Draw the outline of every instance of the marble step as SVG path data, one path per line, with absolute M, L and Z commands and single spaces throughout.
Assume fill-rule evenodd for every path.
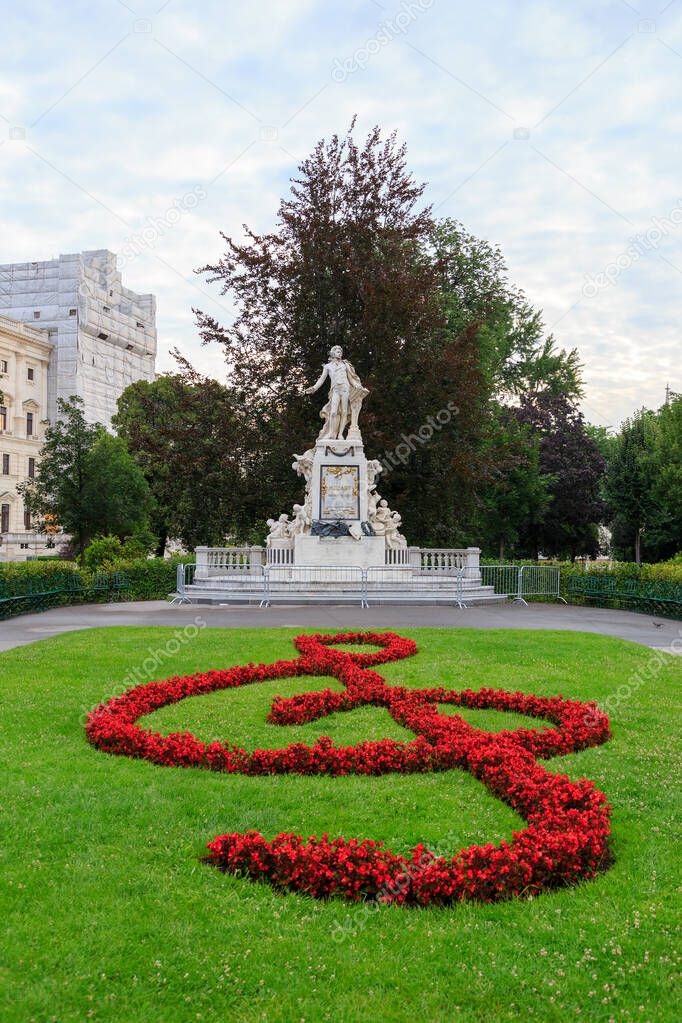
M 392 589 L 388 587 L 381 589 L 369 589 L 366 596 L 370 604 L 413 603 L 438 603 L 455 604 L 460 596 L 468 604 L 500 603 L 507 597 L 495 593 L 492 586 L 475 586 L 460 594 L 453 588 Z M 290 588 L 282 587 L 272 588 L 267 597 L 273 603 L 303 604 L 307 603 L 350 604 L 359 604 L 363 596 L 359 589 L 328 586 L 325 591 L 320 587 L 308 587 L 298 586 Z M 260 604 L 264 595 L 262 586 L 222 589 L 214 586 L 192 585 L 186 588 L 186 597 L 192 604 L 220 605 L 234 603 Z

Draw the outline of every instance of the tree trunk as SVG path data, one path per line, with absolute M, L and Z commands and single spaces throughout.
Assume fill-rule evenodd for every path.
M 499 548 L 499 559 L 501 563 L 504 561 L 505 548 L 505 544 L 503 539 L 501 538 Z
M 635 561 L 638 566 L 641 565 L 641 529 L 638 528 L 635 535 Z
M 162 526 L 159 531 L 158 543 L 156 553 L 156 557 L 162 557 L 164 556 L 168 538 L 168 532 L 166 527 Z

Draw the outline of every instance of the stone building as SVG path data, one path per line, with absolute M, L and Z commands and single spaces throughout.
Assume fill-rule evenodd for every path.
M 116 256 L 108 250 L 92 250 L 44 261 L 0 265 L 0 316 L 13 318 L 47 330 L 52 347 L 48 381 L 47 418 L 55 421 L 57 399 L 77 394 L 83 399 L 86 419 L 109 427 L 118 397 L 129 384 L 140 379 L 153 380 L 157 342 L 155 297 L 150 294 L 138 294 L 123 286 L 120 272 L 116 268 Z
M 46 426 L 48 399 L 48 367 L 52 351 L 47 331 L 33 327 L 19 321 L 0 316 L 0 478 L 0 561 L 23 560 L 42 553 L 54 545 L 52 537 L 35 532 L 17 490 L 17 484 L 34 475 Z

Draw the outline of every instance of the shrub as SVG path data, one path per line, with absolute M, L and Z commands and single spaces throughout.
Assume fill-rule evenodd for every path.
M 682 556 L 679 555 L 668 561 L 659 563 L 638 565 L 633 562 L 601 561 L 588 563 L 564 561 L 544 561 L 539 564 L 560 567 L 561 587 L 560 591 L 563 598 L 568 598 L 569 579 L 587 574 L 591 575 L 606 574 L 620 582 L 627 580 L 660 581 L 682 584 Z M 517 566 L 538 564 L 539 563 L 529 559 L 509 560 L 508 564 Z M 496 559 L 481 558 L 481 564 L 496 564 Z M 572 597 L 571 602 L 577 602 L 576 598 Z
M 186 563 L 194 561 L 194 556 L 180 555 L 168 559 L 160 558 L 144 558 L 128 559 L 117 561 L 113 567 L 117 571 L 125 572 L 129 582 L 129 589 L 126 594 L 126 599 L 133 600 L 144 600 L 165 599 L 176 587 L 177 564 Z
M 57 561 L 0 563 L 0 596 L 11 596 L 51 591 L 71 587 L 75 577 L 85 589 L 91 586 L 96 571 L 100 571 L 101 567 L 80 569 L 75 562 Z M 123 600 L 143 600 L 164 599 L 175 590 L 177 564 L 193 560 L 186 556 L 177 556 L 171 559 L 155 558 L 142 558 L 116 561 L 105 565 L 105 570 L 125 573 L 129 582 L 129 589 L 119 594 Z M 83 596 L 73 593 L 64 593 L 50 601 L 54 606 L 82 602 Z M 88 595 L 84 599 L 97 599 Z
M 85 566 L 92 571 L 114 563 L 123 557 L 123 546 L 119 538 L 113 535 L 97 536 L 85 550 Z

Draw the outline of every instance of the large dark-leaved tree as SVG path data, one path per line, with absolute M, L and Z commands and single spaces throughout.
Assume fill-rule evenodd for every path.
M 604 519 L 605 510 L 601 495 L 601 483 L 605 468 L 605 461 L 576 404 L 564 395 L 544 391 L 525 394 L 515 412 L 517 421 L 539 440 L 539 468 L 547 483 L 548 502 L 540 516 L 532 515 L 521 533 L 519 546 L 535 558 L 540 554 L 573 558 L 582 554 L 597 555 L 599 546 L 598 525 Z
M 240 424 L 231 390 L 218 381 L 199 375 L 181 358 L 178 373 L 160 375 L 153 381 L 138 381 L 129 386 L 120 397 L 113 424 L 144 474 L 154 499 L 152 528 L 159 540 L 157 553 L 163 554 L 168 538 L 180 539 L 187 549 L 204 544 L 223 544 L 228 537 L 247 536 L 254 520 L 243 468 Z
M 431 209 L 422 205 L 423 186 L 407 171 L 404 145 L 374 129 L 361 147 L 354 142 L 353 125 L 346 135 L 319 142 L 292 183 L 290 196 L 280 203 L 275 230 L 261 235 L 246 228 L 244 241 L 224 236 L 224 257 L 201 270 L 237 303 L 235 322 L 225 326 L 209 315 L 196 310 L 202 341 L 222 344 L 238 406 L 245 418 L 245 449 L 250 452 L 247 489 L 254 518 L 262 519 L 300 499 L 300 483 L 290 469 L 291 455 L 311 445 L 320 429 L 320 396 L 304 397 L 302 388 L 316 379 L 332 345 L 341 344 L 371 393 L 363 405 L 361 424 L 370 457 L 381 457 L 386 467 L 380 489 L 402 513 L 408 538 L 420 543 L 452 543 L 463 514 L 480 450 L 477 433 L 483 405 L 484 381 L 478 356 L 478 322 L 472 319 L 449 330 L 442 295 L 442 267 L 433 253 Z

